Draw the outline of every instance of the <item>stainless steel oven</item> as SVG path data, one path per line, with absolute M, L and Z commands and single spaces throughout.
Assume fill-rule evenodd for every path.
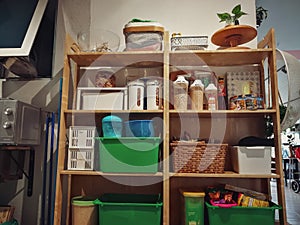
M 39 145 L 41 136 L 41 112 L 40 108 L 34 106 L 14 99 L 4 98 L 0 98 L 0 144 L 15 145 Z

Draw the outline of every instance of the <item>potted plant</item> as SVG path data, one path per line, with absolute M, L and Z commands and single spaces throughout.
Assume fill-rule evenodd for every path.
M 217 13 L 217 15 L 220 19 L 219 23 L 220 22 L 226 22 L 226 25 L 239 25 L 239 18 L 244 15 L 248 15 L 247 13 L 242 11 L 241 9 L 241 5 L 239 4 L 232 9 L 231 14 L 227 12 L 221 13 Z

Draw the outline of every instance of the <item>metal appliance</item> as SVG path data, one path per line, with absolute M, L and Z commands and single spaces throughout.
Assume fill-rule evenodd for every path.
M 25 103 L 18 100 L 7 98 L 0 98 L 0 144 L 13 145 L 40 145 L 41 127 L 41 109 L 30 104 Z

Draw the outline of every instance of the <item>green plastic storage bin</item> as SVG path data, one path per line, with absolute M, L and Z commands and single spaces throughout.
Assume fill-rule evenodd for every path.
M 158 170 L 158 163 L 159 153 L 160 137 L 144 137 L 140 138 L 136 137 L 129 137 L 111 138 L 101 137 L 96 139 L 100 140 L 99 141 L 99 151 L 100 171 L 104 172 L 129 173 L 156 173 Z
M 0 225 L 18 225 L 18 224 L 17 220 L 13 219 L 13 220 L 2 223 Z
M 163 204 L 159 195 L 118 194 L 104 194 L 98 199 L 94 203 L 98 205 L 99 213 L 99 225 L 161 225 L 161 213 Z
M 217 206 L 213 206 L 206 202 L 206 204 L 208 211 L 208 217 L 210 225 L 274 225 L 275 221 L 275 209 L 281 209 L 281 207 L 271 202 L 269 207 L 246 207 L 236 206 L 229 208 L 222 208 Z
M 204 202 L 205 192 L 189 191 L 180 190 L 182 202 L 183 210 L 182 224 L 185 225 L 204 225 Z

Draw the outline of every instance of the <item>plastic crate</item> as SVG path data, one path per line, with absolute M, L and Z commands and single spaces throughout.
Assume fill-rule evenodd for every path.
M 275 209 L 281 209 L 281 207 L 271 202 L 269 207 L 246 207 L 236 206 L 229 208 L 224 208 L 216 206 L 212 206 L 212 205 L 206 202 L 206 205 L 208 212 L 209 225 L 251 225 L 255 224 L 256 225 L 274 225 L 275 219 Z
M 78 149 L 78 148 L 83 149 L 85 148 L 88 149 L 94 148 L 96 131 L 96 127 L 90 126 L 70 126 L 69 129 L 69 148 Z
M 104 194 L 98 199 L 94 202 L 99 205 L 99 224 L 102 225 L 142 225 L 161 225 L 161 213 L 163 204 L 161 200 L 160 195 L 153 195 L 131 194 Z
M 205 35 L 199 36 L 176 36 L 176 35 L 171 38 L 171 50 L 203 50 L 207 48 L 208 46 L 208 36 L 203 36 Z
M 104 137 L 101 137 L 96 139 L 99 140 L 99 147 L 100 169 L 103 172 L 131 173 L 156 173 L 158 170 L 159 147 L 160 141 L 160 137 L 145 137 L 141 138 L 133 137 L 108 138 Z
M 183 207 L 182 213 L 183 212 L 182 220 L 181 224 L 184 225 L 203 225 L 204 223 L 204 202 L 205 192 L 190 191 L 180 190 L 181 196 L 181 204 Z
M 68 170 L 94 170 L 94 160 L 95 150 L 94 148 L 90 149 L 73 149 L 69 148 L 68 151 Z

